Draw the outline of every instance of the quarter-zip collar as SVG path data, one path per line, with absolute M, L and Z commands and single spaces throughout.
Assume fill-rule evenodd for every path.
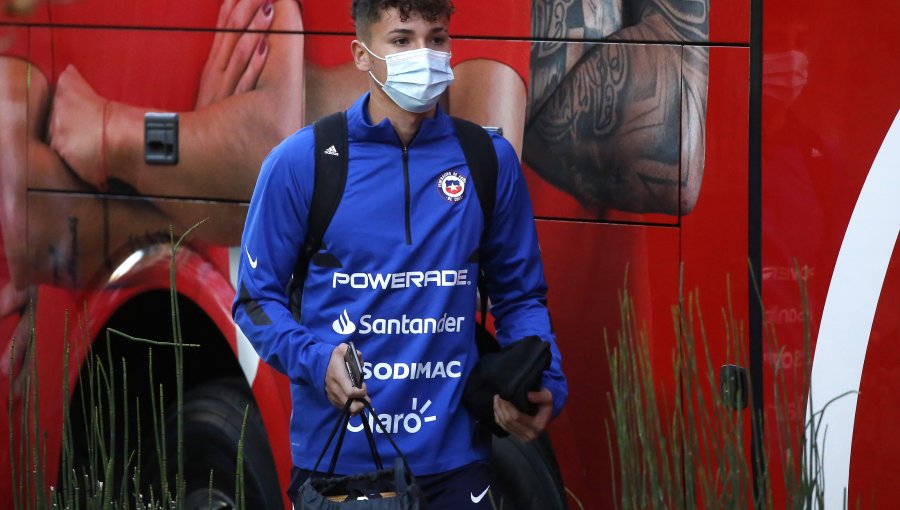
M 369 93 L 367 92 L 355 102 L 347 112 L 349 141 L 354 142 L 371 142 L 384 143 L 402 147 L 398 137 L 389 119 L 385 118 L 377 124 L 373 125 L 369 117 L 368 110 Z M 415 145 L 422 143 L 444 139 L 449 136 L 453 136 L 454 131 L 452 119 L 437 105 L 434 117 L 423 119 L 418 132 L 411 143 Z

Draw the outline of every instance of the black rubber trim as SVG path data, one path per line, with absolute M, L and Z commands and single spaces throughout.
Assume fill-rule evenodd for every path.
M 763 51 L 763 0 L 751 0 L 749 113 L 748 212 L 749 309 L 749 369 L 752 399 L 752 442 L 751 451 L 755 508 L 765 507 L 766 481 L 766 466 L 763 460 L 764 444 L 764 394 L 765 388 L 763 376 L 763 313 L 761 300 L 762 248 L 762 81 Z

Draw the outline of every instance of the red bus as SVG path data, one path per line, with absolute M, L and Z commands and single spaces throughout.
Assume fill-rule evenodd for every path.
M 671 361 L 677 342 L 670 308 L 679 302 L 679 287 L 702 292 L 712 367 L 731 365 L 749 381 L 752 399 L 745 411 L 747 457 L 780 453 L 772 369 L 785 369 L 789 384 L 805 382 L 790 370 L 804 365 L 804 311 L 810 315 L 811 381 L 787 402 L 788 423 L 800 434 L 812 412 L 837 396 L 824 412 L 815 444 L 824 450 L 825 507 L 885 505 L 900 474 L 900 444 L 892 432 L 900 383 L 894 340 L 900 335 L 900 254 L 896 250 L 900 210 L 891 199 L 900 192 L 900 32 L 894 27 L 900 7 L 892 0 L 876 0 L 857 6 L 834 0 L 779 2 L 757 0 L 457 0 L 452 22 L 454 83 L 441 104 L 452 114 L 501 129 L 520 154 L 532 197 L 548 282 L 550 307 L 570 387 L 568 407 L 549 427 L 549 443 L 497 442 L 494 451 L 501 477 L 523 493 L 521 508 L 613 508 L 615 469 L 608 437 L 610 376 L 603 334 L 620 329 L 619 292 L 626 276 L 660 387 L 672 399 L 681 392 Z M 250 405 L 245 451 L 247 494 L 259 507 L 290 506 L 283 492 L 290 474 L 288 423 L 291 409 L 286 378 L 263 363 L 229 317 L 243 220 L 261 161 L 279 140 L 326 113 L 345 108 L 366 89 L 366 77 L 353 69 L 348 44 L 354 39 L 348 0 L 206 0 L 186 3 L 167 0 L 3 0 L 0 34 L 0 389 L 4 396 L 0 436 L 15 439 L 0 454 L 0 501 L 10 501 L 21 480 L 5 466 L 22 461 L 20 415 L 28 407 L 25 375 L 33 359 L 40 382 L 35 393 L 48 486 L 57 479 L 61 457 L 63 402 L 68 401 L 77 425 L 89 345 L 63 341 L 81 335 L 100 358 L 126 359 L 132 397 L 141 397 L 145 426 L 152 399 L 148 378 L 174 389 L 174 366 L 165 348 L 156 352 L 151 375 L 145 344 L 116 337 L 106 344 L 107 327 L 143 338 L 170 340 L 169 225 L 178 236 L 206 217 L 177 254 L 177 285 L 185 341 L 201 347 L 184 349 L 185 436 L 189 501 L 207 502 L 210 467 L 215 471 L 217 502 L 233 506 L 234 461 L 244 406 Z M 718 312 L 729 304 L 747 333 L 743 352 L 735 353 L 723 338 Z M 33 303 L 35 339 L 30 352 L 10 350 L 12 337 L 27 338 L 32 324 L 28 306 Z M 757 464 L 751 493 L 761 498 L 768 478 Z M 136 442 L 137 405 L 128 410 L 132 445 Z M 805 308 L 797 290 L 801 280 L 809 289 Z M 177 129 L 168 116 L 147 117 L 146 113 L 178 113 Z M 158 463 L 145 442 L 144 464 Z M 770 326 L 777 332 L 778 345 L 765 341 Z M 161 403 L 172 410 L 174 390 Z

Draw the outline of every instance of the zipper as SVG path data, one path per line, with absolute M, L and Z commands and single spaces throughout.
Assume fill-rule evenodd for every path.
M 402 148 L 405 194 L 405 222 L 406 244 L 412 245 L 410 218 L 411 201 L 410 192 L 410 188 L 408 147 L 405 144 Z

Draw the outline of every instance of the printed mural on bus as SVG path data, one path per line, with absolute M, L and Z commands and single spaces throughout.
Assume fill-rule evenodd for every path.
M 3 0 L 0 28 L 0 346 L 0 394 L 6 395 L 9 380 L 20 389 L 24 355 L 10 356 L 10 338 L 28 335 L 28 303 L 41 304 L 41 286 L 84 291 L 109 285 L 125 261 L 138 252 L 145 258 L 166 249 L 171 224 L 176 237 L 204 218 L 209 220 L 192 234 L 190 248 L 202 254 L 239 244 L 246 208 L 263 158 L 280 140 L 323 115 L 349 106 L 368 87 L 366 75 L 355 69 L 348 46 L 354 35 L 348 1 L 236 0 L 193 2 L 130 0 Z M 448 113 L 501 129 L 520 155 L 538 218 L 675 225 L 698 205 L 705 167 L 708 59 L 710 0 L 458 0 L 451 26 L 455 81 L 440 103 Z M 177 165 L 147 165 L 144 160 L 144 113 L 179 112 L 179 160 Z

